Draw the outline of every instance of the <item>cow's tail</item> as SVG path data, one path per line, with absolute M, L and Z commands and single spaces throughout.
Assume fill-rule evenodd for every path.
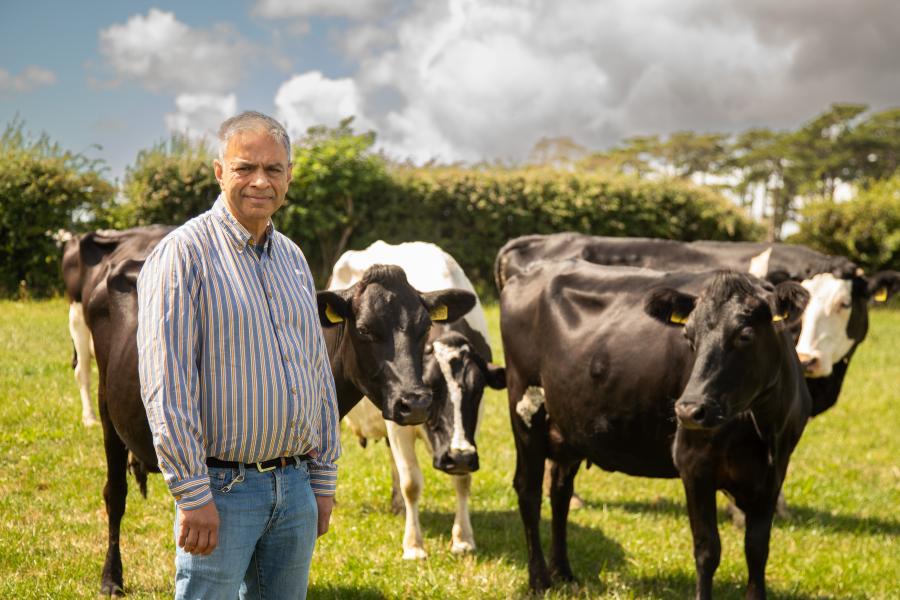
M 132 453 L 129 453 L 129 469 L 132 473 L 138 483 L 141 495 L 146 499 L 147 497 L 147 482 L 149 471 L 146 465 Z

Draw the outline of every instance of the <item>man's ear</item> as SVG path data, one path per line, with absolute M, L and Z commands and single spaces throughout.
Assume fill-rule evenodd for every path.
M 869 297 L 874 301 L 880 303 L 886 302 L 889 298 L 900 290 L 900 271 L 880 271 L 867 278 L 867 292 Z
M 317 292 L 317 298 L 318 310 L 322 326 L 326 328 L 334 326 L 352 317 L 352 300 L 356 285 L 344 290 L 330 290 Z
M 221 161 L 217 158 L 213 159 L 214 174 L 217 181 L 221 185 L 223 175 L 223 171 L 224 167 Z
M 802 319 L 802 316 L 810 297 L 809 293 L 803 286 L 796 282 L 790 281 L 786 281 L 777 285 L 774 292 L 775 296 L 775 307 L 773 315 L 773 322 L 782 324 L 788 327 L 795 325 Z
M 683 326 L 696 305 L 697 297 L 669 288 L 658 288 L 650 292 L 645 296 L 644 305 L 644 311 L 650 316 L 667 325 Z
M 470 311 L 475 306 L 476 297 L 473 293 L 460 289 L 447 289 L 437 291 L 420 293 L 423 302 L 428 310 L 433 322 L 454 322 Z

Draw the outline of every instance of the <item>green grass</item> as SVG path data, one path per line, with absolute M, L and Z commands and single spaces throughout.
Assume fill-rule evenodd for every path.
M 106 545 L 106 522 L 102 494 L 105 472 L 100 429 L 82 427 L 77 390 L 70 366 L 71 354 L 64 300 L 27 303 L 0 302 L 0 573 L 0 598 L 95 598 Z M 793 459 L 785 490 L 794 514 L 775 523 L 768 566 L 768 587 L 773 598 L 887 598 L 900 596 L 900 386 L 900 311 L 872 311 L 870 335 L 855 357 L 838 406 L 810 423 Z M 454 496 L 449 478 L 430 468 L 430 460 L 420 452 L 426 480 L 421 516 L 429 559 L 419 562 L 401 561 L 402 517 L 389 514 L 390 475 L 384 442 L 363 449 L 345 432 L 338 501 L 331 532 L 320 540 L 314 560 L 310 598 L 509 598 L 527 594 L 524 537 L 511 484 L 515 458 L 504 394 L 490 393 L 479 441 L 482 469 L 473 479 L 472 518 L 479 551 L 470 557 L 456 557 L 449 552 Z M 638 479 L 593 469 L 579 474 L 576 486 L 589 505 L 570 517 L 570 555 L 580 584 L 552 590 L 549 598 L 684 598 L 692 595 L 694 572 L 690 538 L 680 482 Z M 121 538 L 126 588 L 132 598 L 171 598 L 173 574 L 172 503 L 160 477 L 152 476 L 147 501 L 140 497 L 133 482 Z M 720 516 L 723 556 L 714 584 L 717 598 L 741 598 L 745 576 L 741 532 Z M 489 307 L 489 320 L 496 329 L 497 308 Z

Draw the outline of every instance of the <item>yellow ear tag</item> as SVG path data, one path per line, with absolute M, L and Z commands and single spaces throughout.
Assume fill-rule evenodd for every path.
M 772 322 L 780 322 L 786 319 L 788 315 L 787 313 L 784 313 L 780 315 L 774 315 L 772 319 Z
M 888 297 L 888 292 L 887 287 L 880 287 L 876 292 L 872 298 L 877 302 L 886 302 Z
M 448 307 L 445 305 L 440 305 L 431 309 L 429 313 L 430 317 L 432 321 L 446 321 L 448 318 Z
M 329 322 L 334 324 L 339 323 L 344 321 L 344 318 L 336 313 L 332 308 L 330 304 L 326 304 L 325 315 Z
M 678 325 L 684 325 L 687 320 L 687 316 L 682 315 L 674 313 L 670 314 L 669 322 Z

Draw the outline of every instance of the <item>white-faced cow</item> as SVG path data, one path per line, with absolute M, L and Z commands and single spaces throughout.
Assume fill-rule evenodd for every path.
M 475 305 L 474 293 L 454 289 L 420 293 L 410 286 L 401 268 L 376 265 L 365 272 L 359 282 L 348 289 L 318 292 L 317 299 L 342 416 L 366 394 L 380 405 L 383 416 L 406 423 L 420 423 L 427 418 L 431 405 L 431 389 L 422 382 L 424 348 L 433 313 L 436 319 L 456 319 Z M 99 403 L 107 463 L 107 481 L 103 491 L 109 520 L 107 554 L 101 580 L 101 594 L 120 595 L 123 591 L 122 561 L 119 546 L 121 520 L 126 506 L 128 454 L 133 454 L 132 468 L 144 492 L 147 471 L 159 471 L 139 386 L 136 339 L 137 315 L 136 278 L 150 249 L 164 236 L 164 230 L 154 230 L 151 240 L 138 247 L 122 242 L 103 259 L 101 267 L 95 268 L 82 289 L 87 324 L 93 338 L 99 370 Z M 376 331 L 384 336 L 381 340 L 370 337 L 368 331 Z M 82 264 L 98 264 L 83 258 Z M 209 256 L 212 262 L 225 258 Z M 89 246 L 84 253 L 96 251 Z M 82 240 L 82 249 L 89 243 Z
M 419 518 L 418 505 L 423 485 L 423 477 L 415 453 L 416 438 L 423 440 L 432 454 L 434 467 L 452 475 L 457 495 L 457 508 L 451 535 L 451 552 L 458 553 L 474 551 L 475 544 L 468 508 L 472 472 L 479 468 L 476 434 L 482 411 L 482 397 L 485 384 L 498 390 L 505 386 L 503 369 L 493 366 L 486 320 L 481 303 L 476 301 L 475 307 L 459 320 L 432 327 L 425 353 L 425 382 L 432 387 L 433 403 L 428 422 L 418 426 L 403 426 L 384 420 L 372 404 L 364 399 L 344 419 L 361 441 L 388 438 L 394 477 L 394 510 L 398 508 L 396 499 L 398 487 L 406 517 L 403 545 L 403 559 L 426 558 Z M 474 294 L 474 288 L 456 261 L 438 247 L 430 243 L 416 242 L 392 245 L 378 240 L 363 251 L 348 251 L 335 263 L 329 287 L 345 287 L 351 285 L 373 264 L 383 263 L 401 266 L 412 286 L 423 292 L 449 287 L 464 289 Z
M 749 573 L 747 597 L 765 597 L 765 572 L 773 514 L 791 454 L 810 415 L 810 400 L 788 326 L 800 317 L 808 295 L 796 282 L 785 282 L 775 287 L 750 275 L 729 272 L 668 274 L 633 268 L 599 266 L 579 260 L 538 262 L 506 282 L 501 295 L 501 321 L 511 420 L 518 455 L 514 484 L 526 533 L 530 586 L 537 591 L 549 587 L 551 574 L 564 580 L 574 579 L 567 556 L 566 525 L 574 476 L 584 458 L 604 469 L 645 477 L 680 477 L 685 488 L 697 573 L 697 598 L 709 598 L 720 554 L 715 497 L 717 488 L 729 492 L 747 515 L 745 550 Z M 544 458 L 554 460 L 551 494 L 552 517 L 550 570 L 545 562 L 538 531 Z
M 801 246 L 776 243 L 698 241 L 690 242 L 643 238 L 624 238 L 593 236 L 569 232 L 549 235 L 529 235 L 511 240 L 499 251 L 495 264 L 495 281 L 500 291 L 508 278 L 520 272 L 535 260 L 578 258 L 597 264 L 642 267 L 666 271 L 688 271 L 697 272 L 720 269 L 749 272 L 773 283 L 789 280 L 800 282 L 811 293 L 811 300 L 803 316 L 802 325 L 795 327 L 796 349 L 805 368 L 805 375 L 812 399 L 814 416 L 833 406 L 837 400 L 851 359 L 856 348 L 865 338 L 868 328 L 868 305 L 870 301 L 883 302 L 900 289 L 900 271 L 882 271 L 866 277 L 854 263 L 843 257 L 826 255 Z

